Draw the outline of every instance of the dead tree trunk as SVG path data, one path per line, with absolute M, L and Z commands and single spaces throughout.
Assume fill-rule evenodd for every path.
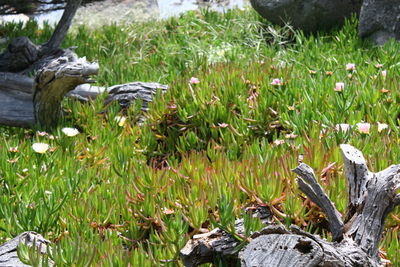
M 68 31 L 72 20 L 82 0 L 69 0 L 67 4 L 62 17 L 49 41 L 42 45 L 35 45 L 26 37 L 16 38 L 0 56 L 0 124 L 4 125 L 22 127 L 30 127 L 37 125 L 48 128 L 56 124 L 61 113 L 61 101 L 66 94 L 81 100 L 92 99 L 107 90 L 110 94 L 104 105 L 116 100 L 122 108 L 127 108 L 132 100 L 141 99 L 143 104 L 143 110 L 147 110 L 148 102 L 151 102 L 158 89 L 162 92 L 166 92 L 167 86 L 156 83 L 144 83 L 138 82 L 112 86 L 107 89 L 103 87 L 89 86 L 95 81 L 90 77 L 97 74 L 99 67 L 97 63 L 88 63 L 85 58 L 80 58 L 70 49 L 63 50 L 59 48 Z
M 250 243 L 238 253 L 234 255 L 242 266 L 248 267 L 263 266 L 324 266 L 328 267 L 345 266 L 382 266 L 378 253 L 378 247 L 387 215 L 400 203 L 400 194 L 395 193 L 400 187 L 400 165 L 393 165 L 384 170 L 377 173 L 370 172 L 367 167 L 366 162 L 361 152 L 352 146 L 343 144 L 341 148 L 344 161 L 349 197 L 344 223 L 342 221 L 342 217 L 317 181 L 312 168 L 303 163 L 293 170 L 298 176 L 299 188 L 316 204 L 324 211 L 330 224 L 333 242 L 329 242 L 316 235 L 305 232 L 295 226 L 288 230 L 281 226 L 275 225 L 268 226 L 260 232 L 252 235 Z M 214 230 L 209 233 L 190 240 L 180 252 L 185 266 L 196 266 L 202 263 L 211 262 L 216 255 L 220 256 L 225 254 L 217 251 L 224 243 L 232 245 L 232 240 L 225 242 L 227 233 L 216 235 L 220 230 Z M 231 247 L 229 251 L 235 251 Z
M 68 0 L 67 4 L 65 8 L 62 16 L 57 26 L 50 39 L 47 43 L 43 45 L 43 50 L 44 54 L 48 54 L 55 50 L 60 49 L 59 48 L 67 33 L 69 29 L 72 22 L 72 20 L 82 1 L 83 0 Z
M 24 74 L 5 72 L 0 72 L 0 123 L 4 125 L 23 127 L 31 127 L 37 124 L 49 127 L 55 124 L 59 117 L 61 110 L 61 101 L 65 94 L 74 89 L 80 84 L 94 82 L 90 77 L 98 72 L 98 63 L 89 63 L 82 59 L 78 59 L 72 51 L 66 50 L 63 56 L 50 60 L 44 67 L 37 71 L 35 80 Z
M 33 103 L 35 119 L 35 123 L 46 126 L 51 126 L 56 123 L 61 113 L 61 101 L 66 94 L 77 86 L 84 83 L 95 82 L 89 76 L 97 74 L 99 68 L 97 63 L 88 63 L 84 60 L 79 60 L 73 57 L 60 57 L 51 62 L 39 71 L 36 76 L 35 87 L 35 91 L 33 97 Z
M 61 50 L 59 47 L 65 36 L 71 24 L 72 19 L 76 12 L 82 0 L 69 0 L 62 17 L 49 41 L 43 45 L 35 45 L 27 37 L 22 37 L 16 38 L 0 56 L 0 123 L 7 125 L 15 126 L 30 127 L 36 124 L 40 124 L 48 127 L 54 124 L 58 119 L 60 112 L 60 103 L 65 94 L 73 89 L 78 85 L 92 81 L 89 77 L 98 73 L 98 65 L 89 63 L 82 59 L 78 59 L 76 55 L 70 50 Z
M 97 74 L 99 68 L 97 63 L 89 63 L 84 60 L 74 57 L 63 56 L 53 60 L 47 65 L 38 71 L 35 79 L 29 77 L 18 73 L 0 72 L 0 124 L 4 125 L 20 127 L 31 127 L 35 125 L 40 125 L 46 128 L 50 127 L 56 124 L 61 114 L 61 101 L 65 95 L 84 101 L 93 100 L 100 94 L 107 92 L 109 96 L 105 99 L 104 106 L 108 106 L 112 102 L 117 102 L 122 109 L 128 108 L 131 102 L 139 99 L 142 100 L 142 110 L 147 112 L 149 103 L 160 89 L 161 94 L 166 92 L 168 86 L 157 83 L 135 82 L 112 86 L 108 88 L 93 86 L 89 84 L 95 81 L 90 76 Z

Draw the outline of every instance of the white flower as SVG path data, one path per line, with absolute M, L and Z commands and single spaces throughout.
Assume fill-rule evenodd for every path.
M 49 149 L 49 145 L 44 143 L 35 143 L 32 145 L 32 149 L 37 153 L 43 154 Z
M 66 135 L 71 137 L 75 136 L 79 134 L 79 132 L 76 128 L 72 128 L 67 127 L 63 128 L 62 127 L 62 132 Z
M 113 119 L 118 122 L 118 126 L 122 127 L 122 125 L 123 127 L 126 121 L 126 117 L 122 116 L 117 116 Z
M 388 129 L 388 125 L 387 124 L 378 122 L 378 132 L 382 132 L 383 130 Z

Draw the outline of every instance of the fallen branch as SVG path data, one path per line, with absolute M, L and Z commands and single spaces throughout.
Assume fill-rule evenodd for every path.
M 343 226 L 343 222 L 340 214 L 321 186 L 318 183 L 315 177 L 314 172 L 311 167 L 303 163 L 302 163 L 292 171 L 299 175 L 298 183 L 300 190 L 306 194 L 310 199 L 322 209 L 327 216 L 330 223 L 330 230 L 332 234 L 333 240 L 338 241 L 342 240 Z
M 330 228 L 334 242 L 329 242 L 316 235 L 305 232 L 296 226 L 292 226 L 290 230 L 275 226 L 268 226 L 258 234 L 250 236 L 251 242 L 238 254 L 234 254 L 243 266 L 277 266 L 363 266 L 382 266 L 378 254 L 378 246 L 383 230 L 385 220 L 388 215 L 400 202 L 400 194 L 395 193 L 400 187 L 400 165 L 393 165 L 382 171 L 375 173 L 368 170 L 365 159 L 360 151 L 349 145 L 341 145 L 347 182 L 349 187 L 349 197 L 344 226 L 340 214 L 317 181 L 312 168 L 303 163 L 293 170 L 298 176 L 299 188 L 316 204 L 324 211 L 330 223 Z M 184 266 L 197 266 L 197 263 L 213 262 L 216 255 L 224 257 L 223 251 L 216 254 L 215 249 L 208 249 L 216 247 L 216 240 L 209 237 L 217 233 L 221 236 L 225 235 L 219 231 L 212 230 L 210 234 L 198 236 L 189 241 L 181 252 Z M 224 239 L 218 238 L 218 246 L 223 248 Z M 203 251 L 208 251 L 207 257 L 200 258 Z M 194 245 L 195 249 L 187 250 Z M 233 244 L 231 239 L 227 244 Z M 229 247 L 229 251 L 236 249 Z

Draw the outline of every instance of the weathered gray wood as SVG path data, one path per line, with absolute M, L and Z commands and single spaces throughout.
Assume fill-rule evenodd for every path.
M 213 262 L 214 258 L 219 257 L 223 257 L 226 259 L 231 257 L 234 258 L 234 261 L 238 262 L 237 257 L 235 254 L 235 248 L 241 243 L 229 234 L 218 228 L 217 228 L 208 233 L 196 235 L 190 240 L 180 252 L 184 266 L 189 267 L 197 266 L 201 264 L 209 262 Z
M 47 43 L 43 45 L 42 52 L 44 54 L 51 54 L 51 53 L 59 48 L 67 33 L 69 29 L 76 12 L 82 1 L 83 0 L 68 0 L 62 16 L 57 26 L 50 39 Z
M 33 105 L 34 79 L 24 75 L 13 73 L 0 72 L 0 124 L 22 127 L 28 127 L 34 124 L 35 119 L 34 116 Z
M 26 37 L 19 37 L 13 40 L 6 50 L 0 55 L 0 71 L 5 72 L 22 72 L 26 74 L 29 72 L 38 70 L 47 64 L 47 61 L 52 60 L 63 55 L 64 51 L 59 48 L 69 29 L 73 18 L 82 0 L 68 0 L 61 19 L 57 25 L 56 28 L 48 42 L 42 45 L 35 45 Z
M 0 72 L 0 90 L 4 90 L 11 91 L 16 93 L 20 92 L 29 94 L 33 94 L 34 90 L 34 79 L 28 76 L 16 73 L 6 72 Z
M 383 231 L 384 223 L 388 214 L 392 211 L 393 207 L 397 205 L 396 194 L 396 190 L 400 188 L 400 165 L 393 165 L 380 172 L 372 174 L 367 184 L 360 194 L 364 199 L 361 205 L 357 209 L 349 222 L 347 223 L 346 228 L 349 229 L 346 233 L 346 235 L 351 236 L 355 243 L 372 257 L 378 257 L 378 246 Z
M 365 160 L 361 152 L 355 149 L 349 145 L 343 144 L 340 146 L 345 164 L 345 171 L 349 193 L 345 219 L 345 223 L 349 221 L 352 217 L 356 211 L 356 210 L 364 200 L 364 194 L 366 189 L 366 185 L 371 178 L 372 174 L 368 170 Z
M 32 64 L 39 59 L 40 46 L 34 44 L 26 37 L 18 37 L 13 40 L 2 54 L 0 54 L 0 71 L 5 72 L 18 72 L 23 70 L 27 68 Z
M 323 251 L 320 245 L 316 242 L 308 237 L 291 234 L 270 234 L 261 236 L 253 240 L 243 251 L 241 266 L 246 267 L 280 266 L 291 267 L 296 267 L 315 266 L 321 262 L 323 258 Z
M 83 101 L 93 100 L 99 95 L 105 93 L 109 94 L 104 103 L 104 106 L 108 106 L 112 102 L 117 102 L 123 110 L 128 108 L 132 102 L 138 99 L 142 99 L 142 110 L 147 112 L 149 103 L 153 100 L 154 95 L 159 91 L 164 94 L 169 86 L 157 83 L 135 82 L 107 87 L 91 86 L 88 82 L 94 82 L 89 76 L 97 74 L 98 65 L 95 63 L 87 63 L 85 60 L 76 58 L 71 50 L 69 53 L 62 57 L 57 58 L 51 61 L 40 70 L 36 72 L 36 80 L 25 75 L 13 73 L 0 72 L 0 124 L 4 125 L 22 127 L 31 127 L 36 124 L 47 126 L 53 125 L 57 120 L 60 114 L 60 103 L 64 95 Z
M 322 209 L 327 216 L 330 224 L 330 230 L 332 234 L 333 240 L 338 241 L 342 240 L 343 228 L 343 223 L 341 215 L 327 195 L 317 181 L 314 172 L 311 167 L 303 163 L 302 163 L 292 171 L 299 175 L 298 182 L 300 190 L 304 192 L 310 199 Z
M 237 265 L 239 263 L 237 247 L 241 244 L 234 236 L 218 228 L 216 228 L 210 232 L 198 235 L 194 235 L 192 239 L 188 241 L 184 248 L 180 252 L 184 266 L 189 267 L 197 266 L 204 263 L 211 262 L 218 257 L 223 258 L 233 266 Z M 272 215 L 268 207 L 259 206 L 254 210 L 252 211 L 253 217 L 258 217 L 263 225 L 271 225 Z M 255 238 L 262 234 L 267 233 L 273 233 L 285 231 L 284 233 L 288 233 L 283 227 L 277 226 L 270 228 L 268 226 L 260 233 L 256 232 L 251 235 Z M 244 226 L 244 219 L 239 219 L 235 221 L 235 234 L 243 235 L 245 231 Z
M 300 236 L 305 236 L 315 241 L 323 248 L 324 254 L 322 261 L 317 266 L 332 267 L 358 266 L 369 267 L 376 267 L 381 266 L 380 262 L 376 258 L 372 258 L 367 255 L 364 251 L 354 244 L 352 240 L 344 238 L 340 243 L 336 242 L 329 242 L 323 239 L 317 235 L 313 235 L 302 230 L 298 227 L 293 224 L 290 229 L 292 233 Z
M 397 194 L 395 198 L 394 198 L 392 210 L 398 205 L 400 205 L 400 194 Z
M 397 204 L 396 191 L 400 186 L 400 165 L 393 165 L 378 173 L 374 173 L 368 170 L 367 164 L 361 152 L 349 144 L 340 145 L 344 161 L 345 174 L 348 186 L 349 194 L 344 231 L 345 238 L 344 242 L 355 242 L 357 248 L 365 252 L 372 259 L 378 259 L 378 246 L 383 230 L 385 220 L 387 216 Z M 327 212 L 323 209 L 325 213 L 329 216 Z M 316 204 L 321 201 L 317 200 Z
M 77 99 L 81 101 L 86 101 L 93 100 L 99 95 L 106 92 L 108 93 L 108 95 L 104 102 L 104 106 L 108 106 L 113 102 L 117 102 L 122 109 L 126 109 L 130 106 L 133 101 L 138 100 L 142 100 L 142 111 L 148 111 L 148 104 L 153 101 L 153 98 L 159 90 L 163 95 L 167 90 L 169 86 L 152 82 L 130 82 L 130 83 L 115 85 L 107 88 L 105 87 L 93 86 L 88 84 L 84 84 L 77 86 L 74 90 L 69 92 L 67 96 Z
M 41 69 L 51 61 L 59 57 L 71 55 L 72 51 L 67 49 L 68 50 L 54 49 L 56 48 L 49 49 L 43 46 L 33 44 L 27 37 L 19 37 L 14 39 L 0 56 L 0 72 L 10 72 L 23 74 L 28 75 L 34 75 L 37 70 Z
M 49 41 L 43 45 L 35 45 L 26 37 L 19 37 L 13 40 L 4 52 L 0 56 L 0 80 L 0 124 L 21 127 L 30 127 L 36 124 L 40 124 L 46 127 L 53 125 L 59 117 L 61 100 L 67 92 L 73 90 L 77 85 L 91 81 L 88 76 L 97 73 L 98 68 L 98 64 L 90 64 L 82 60 L 78 60 L 76 56 L 72 51 L 58 49 L 68 31 L 76 11 L 82 0 L 68 0 L 67 4 L 62 17 Z M 28 75 L 36 75 L 35 83 Z M 10 72 L 23 74 L 24 76 L 16 74 L 12 75 Z
M 110 106 L 110 104 L 115 102 L 119 105 L 122 110 L 126 110 L 130 107 L 131 103 L 137 100 L 141 100 L 141 110 L 147 113 L 149 103 L 153 101 L 153 98 L 159 90 L 163 95 L 169 87 L 158 83 L 140 82 L 131 82 L 125 84 L 115 85 L 108 88 L 95 86 L 86 85 L 86 84 L 78 86 L 77 88 L 69 93 L 68 96 L 79 100 L 83 102 L 94 99 L 100 94 L 101 94 L 107 91 L 108 95 L 104 102 L 104 107 L 106 108 Z M 142 115 L 140 115 L 138 119 L 139 124 L 145 121 L 145 117 Z
M 388 215 L 400 202 L 400 194 L 396 193 L 400 186 L 400 165 L 393 165 L 382 171 L 375 173 L 369 171 L 365 159 L 360 151 L 349 145 L 341 145 L 345 170 L 349 188 L 349 200 L 347 213 L 348 219 L 344 227 L 341 221 L 341 216 L 316 180 L 313 170 L 303 162 L 293 171 L 299 175 L 299 185 L 301 190 L 326 213 L 331 225 L 331 231 L 336 232 L 337 242 L 329 242 L 316 235 L 305 232 L 296 226 L 292 226 L 290 230 L 282 229 L 278 230 L 274 226 L 270 226 L 250 237 L 251 241 L 239 254 L 242 266 L 266 266 L 270 267 L 289 266 L 364 266 L 376 267 L 382 266 L 378 254 L 378 246 L 383 230 L 385 220 Z M 185 266 L 197 266 L 195 261 L 188 260 L 194 258 L 199 259 L 200 252 L 208 251 L 207 262 L 211 262 L 216 251 L 208 248 L 214 248 L 214 241 L 203 243 L 203 236 L 197 236 L 194 247 L 198 249 L 190 252 L 185 245 Z M 342 238 L 338 238 L 339 228 L 342 232 Z M 220 243 L 226 240 L 219 238 Z M 228 244 L 232 244 L 232 240 L 228 240 Z M 230 246 L 228 250 L 236 250 Z M 219 251 L 219 256 L 225 255 Z M 300 246 L 295 247 L 300 241 Z M 214 230 L 210 234 L 215 235 Z M 205 246 L 209 250 L 203 250 Z
M 61 101 L 66 94 L 80 84 L 94 82 L 90 75 L 96 75 L 99 67 L 97 63 L 89 63 L 84 59 L 79 59 L 71 55 L 69 56 L 60 57 L 52 61 L 39 71 L 36 77 L 36 85 L 33 102 L 35 118 L 35 122 L 46 127 L 53 126 L 58 120 L 61 113 Z
M 22 127 L 31 127 L 35 122 L 34 112 L 32 99 L 33 95 L 31 94 L 25 94 L 17 91 L 17 93 L 7 90 L 0 90 L 0 124 L 3 125 Z
M 100 95 L 108 91 L 106 87 L 96 86 L 89 84 L 81 84 L 83 85 L 78 85 L 75 89 L 69 92 L 66 96 L 72 98 L 76 99 L 82 102 L 86 102 L 90 100 L 94 100 Z
M 34 232 L 24 232 L 11 240 L 1 245 L 0 246 L 0 266 L 5 267 L 23 267 L 30 266 L 25 264 L 18 258 L 17 251 L 18 246 L 23 243 L 30 247 L 37 246 L 39 250 L 42 255 L 47 253 L 48 246 L 50 245 L 50 241 L 44 239 L 41 235 Z M 53 266 L 53 262 L 49 262 L 49 266 Z
M 161 93 L 165 93 L 169 86 L 156 83 L 137 82 L 133 82 L 119 85 L 115 85 L 107 89 L 109 95 L 106 99 L 104 105 L 108 105 L 112 102 L 116 101 L 121 108 L 128 108 L 133 100 L 142 99 L 142 110 L 147 112 L 148 108 L 148 103 L 152 102 L 153 97 L 156 95 L 157 91 L 161 91 Z
M 98 63 L 89 63 L 84 59 L 80 59 L 71 51 L 66 50 L 63 56 L 55 59 L 49 58 L 47 64 L 42 68 L 36 72 L 35 80 L 26 75 L 4 72 L 0 73 L 0 124 L 4 125 L 22 127 L 31 127 L 36 124 L 39 124 L 48 127 L 55 124 L 59 118 L 61 106 L 60 104 L 62 99 L 66 93 L 74 89 L 78 85 L 83 83 L 94 82 L 89 76 L 97 74 L 98 68 Z

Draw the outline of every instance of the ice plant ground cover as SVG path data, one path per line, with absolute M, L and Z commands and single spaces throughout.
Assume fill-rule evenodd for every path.
M 83 266 L 87 263 L 106 266 L 155 266 L 180 266 L 179 251 L 191 236 L 213 228 L 214 221 L 231 230 L 235 218 L 246 207 L 262 204 L 270 206 L 276 220 L 288 225 L 294 224 L 330 239 L 326 229 L 327 224 L 320 210 L 302 196 L 296 186 L 295 176 L 290 170 L 296 166 L 299 158 L 314 168 L 319 179 L 339 210 L 344 212 L 347 199 L 342 158 L 337 145 L 347 142 L 361 150 L 366 157 L 372 171 L 379 171 L 392 164 L 400 163 L 399 91 L 400 63 L 400 44 L 392 41 L 381 47 L 374 47 L 357 39 L 357 21 L 348 22 L 343 29 L 312 36 L 269 25 L 250 10 L 235 10 L 220 14 L 203 10 L 164 21 L 127 25 L 123 27 L 109 26 L 93 30 L 78 27 L 66 39 L 64 47 L 77 46 L 77 53 L 101 64 L 98 84 L 111 85 L 134 81 L 155 81 L 171 86 L 166 94 L 157 96 L 143 124 L 137 125 L 140 103 L 131 108 L 127 115 L 119 114 L 116 106 L 103 115 L 102 98 L 88 105 L 66 100 L 63 106 L 67 115 L 57 128 L 45 133 L 37 130 L 0 127 L 0 244 L 24 231 L 36 231 L 55 243 L 51 257 L 59 266 Z M 388 218 L 381 246 L 381 257 L 390 259 L 395 266 L 400 265 L 399 244 L 400 213 L 398 209 Z M 34 22 L 26 24 L 8 24 L 0 29 L 0 35 L 12 37 L 26 35 L 38 44 L 46 41 L 51 34 L 52 28 L 38 29 Z M 23 247 L 20 251 L 21 258 L 33 262 L 35 253 Z M 246 217 L 247 234 L 261 226 L 253 219 Z M 207 57 L 216 54 L 212 50 L 222 46 L 230 48 L 214 60 Z M 48 144 L 49 149 L 39 154 L 31 147 L 38 143 Z M 78 134 L 69 137 L 62 128 L 75 128 Z M 275 79 L 279 79 L 279 84 L 270 84 Z

